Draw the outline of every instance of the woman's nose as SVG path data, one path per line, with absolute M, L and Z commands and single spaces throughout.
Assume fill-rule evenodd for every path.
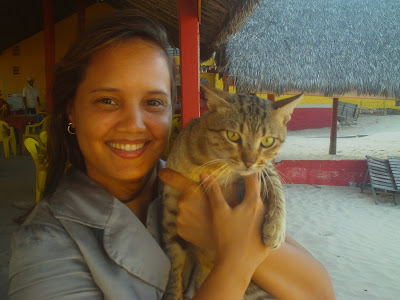
M 127 108 L 125 111 L 123 118 L 120 122 L 128 129 L 132 129 L 145 128 L 144 119 L 144 113 L 138 107 L 134 107 L 132 108 Z

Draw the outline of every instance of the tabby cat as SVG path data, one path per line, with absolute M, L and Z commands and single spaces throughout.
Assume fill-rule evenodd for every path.
M 209 110 L 200 118 L 194 119 L 186 125 L 176 140 L 167 161 L 167 167 L 174 170 L 195 181 L 200 182 L 200 174 L 207 172 L 213 174 L 218 182 L 222 187 L 237 183 L 244 186 L 244 177 L 255 172 L 262 172 L 264 190 L 263 197 L 267 210 L 263 230 L 263 240 L 265 245 L 272 249 L 279 247 L 284 242 L 285 234 L 285 201 L 280 180 L 272 163 L 272 159 L 277 155 L 286 137 L 286 123 L 290 120 L 293 110 L 297 103 L 301 101 L 303 94 L 275 102 L 263 99 L 254 95 L 240 94 L 231 94 L 205 85 L 201 85 L 206 95 Z M 192 297 L 194 291 L 198 289 L 212 268 L 213 254 L 184 241 L 177 235 L 175 219 L 177 207 L 178 192 L 166 185 L 164 189 L 163 231 L 164 248 L 171 261 L 172 267 L 168 286 L 163 299 L 174 300 L 183 299 L 183 293 Z M 266 293 L 252 283 L 247 290 L 245 299 L 266 299 Z M 187 286 L 191 281 L 191 287 Z

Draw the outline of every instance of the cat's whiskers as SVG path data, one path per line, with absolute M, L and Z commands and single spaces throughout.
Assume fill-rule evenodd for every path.
M 227 163 L 226 163 L 220 167 L 212 172 L 211 174 L 206 177 L 204 181 L 208 180 L 210 177 L 214 175 L 220 171 L 220 173 L 216 176 L 215 177 L 211 184 L 215 182 L 226 170 L 230 168 L 229 164 Z M 200 185 L 199 186 L 196 190 L 201 187 L 200 186 Z M 201 183 L 202 186 L 204 184 L 202 183 Z M 211 188 L 211 185 L 210 186 Z
M 286 179 L 284 178 L 284 174 L 279 172 L 280 171 L 276 170 L 277 174 L 277 175 L 279 178 L 282 184 L 282 185 L 286 185 L 287 183 Z
M 263 169 L 263 174 L 265 174 L 269 181 L 272 187 L 273 191 L 273 192 L 276 196 L 276 191 L 275 186 L 270 177 L 267 170 L 265 169 Z
M 262 168 L 261 172 L 262 170 L 261 174 L 261 177 L 263 184 L 262 198 L 264 201 L 264 199 L 268 198 L 268 190 L 264 174 L 265 171 Z
M 197 167 L 196 170 L 197 173 L 202 173 L 201 170 L 210 165 L 223 162 L 224 164 L 224 166 L 227 162 L 227 160 L 225 159 L 213 159 L 215 160 L 211 160 L 205 163 L 200 166 Z

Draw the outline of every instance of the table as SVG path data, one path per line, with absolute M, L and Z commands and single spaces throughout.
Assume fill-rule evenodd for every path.
M 22 150 L 23 144 L 22 137 L 23 133 L 22 130 L 23 126 L 29 122 L 34 122 L 37 115 L 16 115 L 12 116 L 8 116 L 1 119 L 6 122 L 8 125 L 12 125 L 18 128 L 19 142 L 20 154 L 22 154 Z

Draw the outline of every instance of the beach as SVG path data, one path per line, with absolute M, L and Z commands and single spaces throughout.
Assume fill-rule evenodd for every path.
M 323 263 L 331 277 L 337 300 L 395 300 L 400 299 L 400 205 L 395 206 L 392 197 L 378 195 L 379 205 L 375 205 L 371 192 L 360 193 L 360 189 L 355 187 L 296 185 L 286 185 L 284 190 L 287 201 L 287 232 Z M 400 203 L 400 195 L 397 198 Z
M 285 193 L 287 201 L 287 232 L 323 263 L 331 276 L 337 300 L 400 300 L 400 205 L 395 205 L 392 196 L 378 195 L 379 206 L 375 204 L 371 191 L 360 193 L 359 187 L 303 185 L 285 185 Z M 308 129 L 288 132 L 287 138 L 276 161 L 287 160 L 364 160 L 367 155 L 385 159 L 389 156 L 400 156 L 400 115 L 384 115 L 360 114 L 357 123 L 352 125 L 338 125 L 337 155 L 329 155 L 330 128 Z M 396 198 L 400 204 L 400 193 Z
M 339 125 L 337 133 L 337 151 L 336 155 L 329 155 L 330 133 L 330 127 L 315 129 L 308 129 L 292 131 L 288 131 L 286 140 L 283 145 L 280 153 L 274 161 L 278 162 L 282 160 L 347 160 L 351 159 L 356 160 L 365 159 L 366 155 L 387 159 L 387 155 L 394 156 L 400 156 L 400 115 L 388 115 L 360 114 L 356 124 L 348 125 Z

